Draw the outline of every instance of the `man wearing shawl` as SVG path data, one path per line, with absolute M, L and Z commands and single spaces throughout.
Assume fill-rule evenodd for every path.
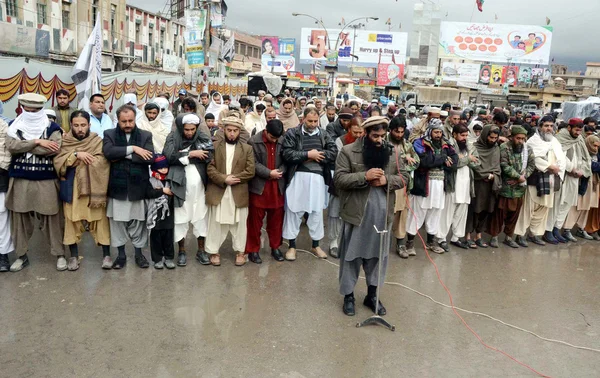
M 102 149 L 103 141 L 96 133 L 90 133 L 89 115 L 86 111 L 77 110 L 70 115 L 70 130 L 63 138 L 61 150 L 54 160 L 54 166 L 61 183 L 61 195 L 65 219 L 64 245 L 70 247 L 71 257 L 68 262 L 68 270 L 77 270 L 79 266 L 78 255 L 79 257 L 78 244 L 85 229 L 84 220 L 88 225 L 89 229 L 97 245 L 101 245 L 103 252 L 102 269 L 111 269 L 113 264 L 110 254 L 110 232 L 109 223 L 106 213 L 108 180 L 109 180 L 110 163 L 105 158 Z
M 458 156 L 454 149 L 443 138 L 443 124 L 438 118 L 432 118 L 425 136 L 414 141 L 413 146 L 420 159 L 419 167 L 414 173 L 414 182 L 410 198 L 410 205 L 414 212 L 408 216 L 406 228 L 408 240 L 406 246 L 408 254 L 412 256 L 416 255 L 414 248 L 414 239 L 419 229 L 425 224 L 427 235 L 427 243 L 426 247 L 435 253 L 444 253 L 444 249 L 438 246 L 435 240 L 439 227 L 442 211 L 445 206 L 445 196 L 444 191 L 445 181 L 448 177 L 447 172 L 454 170 L 458 162 Z
M 469 206 L 466 229 L 467 242 L 471 248 L 473 245 L 470 234 L 475 233 L 475 246 L 487 249 L 488 245 L 482 240 L 482 233 L 487 229 L 490 216 L 496 209 L 496 195 L 499 191 L 502 185 L 500 162 L 500 150 L 497 143 L 500 136 L 500 129 L 494 125 L 487 124 L 483 129 L 481 134 L 478 139 L 474 144 L 480 164 L 473 168 L 474 180 L 474 197 Z
M 568 127 L 561 130 L 557 133 L 556 138 L 560 143 L 566 158 L 566 163 L 564 180 L 560 190 L 556 193 L 554 205 L 550 211 L 546 227 L 546 233 L 551 232 L 554 237 L 558 242 L 565 243 L 568 241 L 575 242 L 577 241 L 571 233 L 570 229 L 565 229 L 563 235 L 559 234 L 569 212 L 577 203 L 578 192 L 580 179 L 582 177 L 588 179 L 592 176 L 591 165 L 591 159 L 584 138 L 581 134 L 583 129 L 583 121 L 577 117 L 569 120 Z
M 118 255 L 113 264 L 113 269 L 122 269 L 126 263 L 125 244 L 129 238 L 134 246 L 136 264 L 141 268 L 149 268 L 149 263 L 141 251 L 148 243 L 148 230 L 146 226 L 146 211 L 145 200 L 150 198 L 151 186 L 149 180 L 149 168 L 153 158 L 153 148 L 152 135 L 148 132 L 137 128 L 135 120 L 135 109 L 128 105 L 122 105 L 116 112 L 118 123 L 117 128 L 105 131 L 103 147 L 104 156 L 111 162 L 108 190 L 107 216 L 109 220 L 112 246 L 118 248 Z
M 246 262 L 245 250 L 246 244 L 249 199 L 248 182 L 255 176 L 255 164 L 252 146 L 239 141 L 240 132 L 244 127 L 244 123 L 240 118 L 230 115 L 223 119 L 225 139 L 215 143 L 215 150 L 214 159 L 208 164 L 208 175 L 210 179 L 206 193 L 206 203 L 209 207 L 208 234 L 206 245 L 206 250 L 210 255 L 210 263 L 214 266 L 221 265 L 219 250 L 230 232 L 232 235 L 232 242 L 233 248 L 236 253 L 235 266 L 243 266 Z
M 0 114 L 0 272 L 8 272 L 10 269 L 10 264 L 8 254 L 14 251 L 10 230 L 11 226 L 10 221 L 10 213 L 4 204 L 5 204 L 6 193 L 8 189 L 9 179 L 9 174 L 8 170 L 11 162 L 11 156 L 6 147 L 6 140 L 8 128 L 8 123 L 3 120 Z
M 304 113 L 304 123 L 290 130 L 285 134 L 283 144 L 283 156 L 288 168 L 287 177 L 288 186 L 286 190 L 286 198 L 283 237 L 289 240 L 289 248 L 285 256 L 287 260 L 292 261 L 296 259 L 296 241 L 304 214 L 308 213 L 307 224 L 312 241 L 312 247 L 311 252 L 320 258 L 324 259 L 328 256 L 319 246 L 320 240 L 324 237 L 323 210 L 327 207 L 328 197 L 328 190 L 327 186 L 331 180 L 332 165 L 337 157 L 337 149 L 334 142 L 328 133 L 324 132 L 318 127 L 319 117 L 315 108 L 307 108 Z
M 411 131 L 409 138 L 409 142 L 413 143 L 417 140 L 424 137 L 424 136 L 428 130 L 428 125 L 432 119 L 438 119 L 439 121 L 441 110 L 435 107 L 430 107 L 428 110 L 427 117 L 415 123 L 413 128 Z
M 47 100 L 43 95 L 30 93 L 20 95 L 18 99 L 23 111 L 9 126 L 6 139 L 6 147 L 12 156 L 9 171 L 10 178 L 5 203 L 6 208 L 12 212 L 11 231 L 17 259 L 9 269 L 14 272 L 19 271 L 29 265 L 27 253 L 31 237 L 38 222 L 53 255 L 57 257 L 57 270 L 67 270 L 67 262 L 65 258 L 65 250 L 62 240 L 64 232 L 64 222 L 60 209 L 58 178 L 53 163 L 54 157 L 59 153 L 62 142 L 62 130 L 58 124 L 50 122 L 42 109 Z
M 445 205 L 442 211 L 439 228 L 437 235 L 439 246 L 447 252 L 450 250 L 446 238 L 451 229 L 452 231 L 451 244 L 464 249 L 468 248 L 468 244 L 460 239 L 465 236 L 469 205 L 471 203 L 474 190 L 474 176 L 472 170 L 478 167 L 480 164 L 478 152 L 472 144 L 468 143 L 468 127 L 458 124 L 453 127 L 451 136 L 448 140 L 448 144 L 451 145 L 458 155 L 458 163 L 455 170 L 446 170 L 445 201 Z
M 492 237 L 490 245 L 496 249 L 498 245 L 498 235 L 503 231 L 506 236 L 503 243 L 512 248 L 517 248 L 521 245 L 528 245 L 521 237 L 517 237 L 517 241 L 513 240 L 514 233 L 520 211 L 522 206 L 527 184 L 527 180 L 533 173 L 535 169 L 535 157 L 528 149 L 526 143 L 527 139 L 527 130 L 520 126 L 514 124 L 511 130 L 511 139 L 500 146 L 500 163 L 502 174 L 502 186 L 497 198 L 497 207 L 491 218 L 489 233 Z
M 174 117 L 173 113 L 169 109 L 169 103 L 168 99 L 161 96 L 155 98 L 153 102 L 159 106 L 160 112 L 159 118 L 164 128 L 170 132 L 172 128 L 174 121 Z
M 527 179 L 527 187 L 515 230 L 516 235 L 521 236 L 519 245 L 526 247 L 523 237 L 529 228 L 531 234 L 528 240 L 539 245 L 546 245 L 541 239 L 541 235 L 554 244 L 558 243 L 551 233 L 545 233 L 549 210 L 554 206 L 555 195 L 560 189 L 561 182 L 564 176 L 566 164 L 566 159 L 560 143 L 554 136 L 554 119 L 549 115 L 540 120 L 539 128 L 532 137 L 528 140 L 526 145 L 529 153 L 534 156 L 536 167 L 533 174 Z
M 279 120 L 283 123 L 285 132 L 290 129 L 296 127 L 300 124 L 299 118 L 294 110 L 294 102 L 292 98 L 287 98 L 283 100 L 281 105 L 279 109 L 277 109 L 277 116 Z
M 335 122 L 338 118 L 336 111 L 335 105 L 331 104 L 332 103 L 327 103 L 324 113 L 320 116 L 320 120 L 319 122 L 321 127 L 323 131 L 326 131 L 326 127 L 331 123 Z
M 251 135 L 259 134 L 262 130 L 263 131 L 266 125 L 266 120 L 264 114 L 266 108 L 266 104 L 261 101 L 257 101 L 253 107 L 253 111 L 246 115 L 245 120 L 245 130 Z
M 170 132 L 170 130 L 165 128 L 160 118 L 161 114 L 159 105 L 149 101 L 144 108 L 144 113 L 137 122 L 137 127 L 141 130 L 149 131 L 152 135 L 154 149 L 155 153 L 161 154 L 163 150 L 166 139 Z
M 334 141 L 338 138 L 346 134 L 352 120 L 353 114 L 350 108 L 344 107 L 340 112 L 337 119 L 331 123 L 326 126 L 326 130 L 329 135 Z
M 443 135 L 445 139 L 450 140 L 453 138 L 453 131 L 454 127 L 460 124 L 460 117 L 461 113 L 460 111 L 456 111 L 452 110 L 454 111 L 450 111 L 449 116 L 444 122 L 444 126 Z
M 371 310 L 381 316 L 386 315 L 386 309 L 376 298 L 377 287 L 383 284 L 387 268 L 390 242 L 389 232 L 392 224 L 394 209 L 395 192 L 402 189 L 408 181 L 408 173 L 402 168 L 398 170 L 395 162 L 390 162 L 390 151 L 386 141 L 388 121 L 385 117 L 371 117 L 362 124 L 366 134 L 353 143 L 344 146 L 336 161 L 335 177 L 334 177 L 336 189 L 343 193 L 340 215 L 344 221 L 340 239 L 340 265 L 339 274 L 340 294 L 344 295 L 343 312 L 349 316 L 355 315 L 354 290 L 359 277 L 361 266 L 364 270 L 368 291 L 363 304 Z M 382 261 L 379 258 L 380 235 L 375 231 L 374 226 L 379 230 L 385 230 L 387 224 L 388 232 L 384 237 Z M 379 264 L 381 264 L 381 274 L 379 276 Z
M 406 119 L 402 117 L 394 117 L 389 124 L 389 140 L 394 147 L 393 159 L 392 164 L 395 168 L 397 172 L 404 170 L 408 173 L 412 172 L 419 167 L 420 160 L 412 145 L 406 140 L 405 135 L 407 127 Z M 402 189 L 396 190 L 395 195 L 394 218 L 392 226 L 392 231 L 396 239 L 396 251 L 401 258 L 408 258 L 409 256 L 405 243 L 406 233 L 406 224 L 409 212 L 407 205 L 408 194 L 411 189 L 413 184 L 411 176 L 407 174 L 407 181 Z
M 599 177 L 600 173 L 600 164 L 598 161 L 598 150 L 600 146 L 600 138 L 592 134 L 585 139 L 586 146 L 591 162 L 591 177 L 587 178 L 581 177 L 579 181 L 578 199 L 576 206 L 572 207 L 567 217 L 564 225 L 565 233 L 576 225 L 579 227 L 577 235 L 587 240 L 594 239 L 584 230 L 588 221 L 589 209 L 598 208 L 599 203 L 600 183 Z
M 175 224 L 174 233 L 174 240 L 178 242 L 179 250 L 177 262 L 179 266 L 184 266 L 188 263 L 185 247 L 185 239 L 191 222 L 193 234 L 197 240 L 197 247 L 196 260 L 203 265 L 210 264 L 209 257 L 205 250 L 205 240 L 208 230 L 208 208 L 206 204 L 205 193 L 208 182 L 207 165 L 211 160 L 214 149 L 210 136 L 199 130 L 200 118 L 194 114 L 181 114 L 175 119 L 176 129 L 170 133 L 164 146 L 163 153 L 168 160 L 170 167 L 167 178 L 171 184 L 171 189 L 174 195 L 174 220 Z
M 206 109 L 206 113 L 212 113 L 215 117 L 215 121 L 218 125 L 222 112 L 228 110 L 228 106 L 224 105 L 221 94 L 218 92 L 214 92 L 211 97 L 211 101 Z

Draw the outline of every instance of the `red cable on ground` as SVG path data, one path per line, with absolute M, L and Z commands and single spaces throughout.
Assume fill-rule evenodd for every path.
M 473 334 L 484 347 L 499 353 L 505 356 L 543 378 L 552 378 L 536 370 L 532 367 L 520 361 L 511 355 L 499 349 L 489 345 L 483 341 L 483 340 L 468 324 L 455 308 L 452 295 L 448 288 L 443 281 L 440 274 L 437 266 L 429 253 L 424 240 L 417 229 L 417 235 L 421 241 L 428 259 L 434 267 L 435 269 L 438 280 L 448 295 L 451 307 L 454 313 L 468 330 Z M 399 175 L 404 185 L 403 191 L 405 191 L 406 205 L 416 222 L 417 219 L 416 215 L 410 205 L 409 197 L 408 196 L 406 183 L 400 171 L 400 167 L 398 157 L 398 151 L 396 146 L 395 149 L 395 155 L 397 166 L 399 171 Z

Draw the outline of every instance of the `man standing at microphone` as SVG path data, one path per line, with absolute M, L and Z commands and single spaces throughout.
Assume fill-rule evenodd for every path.
M 386 117 L 369 117 L 362 125 L 366 135 L 343 147 L 337 159 L 334 180 L 336 188 L 340 193 L 342 201 L 340 215 L 344 222 L 340 237 L 339 249 L 340 265 L 339 277 L 340 292 L 344 297 L 343 312 L 349 316 L 355 315 L 354 290 L 362 266 L 364 270 L 368 287 L 368 293 L 364 300 L 363 304 L 375 312 L 377 287 L 383 283 L 387 266 L 391 227 L 393 222 L 394 211 L 395 191 L 404 187 L 410 178 L 402 163 L 400 168 L 403 178 L 394 164 L 390 164 L 391 150 L 385 140 L 389 123 Z M 382 232 L 388 224 L 388 233 L 384 235 L 385 240 L 382 261 L 379 261 L 380 236 L 373 227 Z M 386 309 L 379 302 L 378 315 L 386 315 Z M 381 271 L 383 275 L 379 276 L 379 263 L 383 264 Z M 387 213 L 381 210 L 387 208 Z

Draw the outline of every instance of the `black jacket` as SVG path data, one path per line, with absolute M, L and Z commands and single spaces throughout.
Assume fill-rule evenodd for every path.
M 254 135 L 249 139 L 248 143 L 253 149 L 255 160 L 255 175 L 249 183 L 249 192 L 259 195 L 263 194 L 265 184 L 270 178 L 270 170 L 267 166 L 267 151 L 266 146 L 263 140 L 263 132 Z M 285 184 L 285 179 L 286 167 L 283 161 L 283 156 L 282 152 L 283 146 L 283 136 L 277 140 L 275 155 L 275 167 L 284 173 L 284 177 L 278 181 L 278 185 L 280 194 L 284 194 L 286 185 Z
M 284 162 L 287 164 L 287 173 L 286 182 L 288 186 L 296 172 L 298 166 L 308 160 L 308 153 L 303 151 L 302 136 L 302 125 L 289 129 L 284 136 L 282 149 Z M 329 134 L 320 130 L 321 145 L 325 154 L 325 159 L 320 163 L 323 168 L 323 175 L 327 186 L 332 179 L 331 172 L 334 168 L 337 155 L 337 148 L 334 141 Z
M 149 168 L 153 159 L 145 160 L 133 152 L 131 159 L 126 158 L 127 152 L 127 146 L 121 146 L 114 144 L 117 139 L 118 125 L 117 128 L 106 130 L 104 135 L 103 144 L 103 152 L 107 160 L 111 162 L 108 190 L 108 197 L 120 200 L 124 200 L 135 201 L 153 198 L 155 191 L 150 184 L 149 179 Z M 135 145 L 151 152 L 154 152 L 153 148 L 152 135 L 150 132 L 137 129 L 140 134 L 138 143 L 131 144 L 131 139 L 128 145 L 131 146 Z M 135 176 L 132 172 L 136 172 Z
M 442 168 L 444 171 L 444 185 L 445 191 L 451 177 L 450 172 L 455 171 L 458 163 L 458 156 L 454 149 L 448 144 L 444 142 L 441 153 L 438 155 L 435 154 L 432 147 L 423 137 L 414 141 L 413 146 L 420 159 L 419 168 L 414 171 L 414 179 L 413 188 L 410 193 L 416 196 L 429 197 L 429 170 L 435 168 Z M 452 160 L 452 165 L 448 168 L 445 163 L 449 156 Z
M 326 130 L 329 135 L 333 140 L 335 142 L 336 139 L 346 134 L 347 132 L 341 124 L 339 116 L 336 120 L 330 123 L 326 126 Z

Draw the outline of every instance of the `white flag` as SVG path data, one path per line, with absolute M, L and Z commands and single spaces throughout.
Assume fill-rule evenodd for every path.
M 223 46 L 220 57 L 221 60 L 224 60 L 230 63 L 233 59 L 235 54 L 235 39 L 233 33 L 230 38 Z
M 89 98 L 94 94 L 100 93 L 101 80 L 102 52 L 102 44 L 103 42 L 101 28 L 100 12 L 98 11 L 94 28 L 87 41 L 71 73 L 71 77 L 76 87 L 77 95 L 77 102 L 80 109 L 84 109 L 89 111 Z

